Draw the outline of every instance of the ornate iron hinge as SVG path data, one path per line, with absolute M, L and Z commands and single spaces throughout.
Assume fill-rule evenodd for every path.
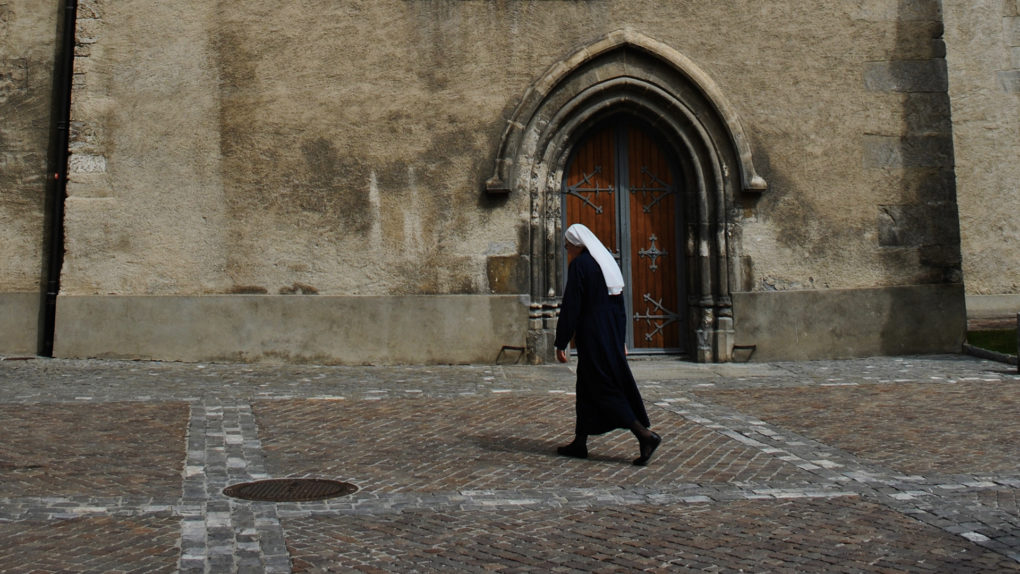
M 564 194 L 579 198 L 582 202 L 593 208 L 597 214 L 603 214 L 603 208 L 596 205 L 580 193 L 594 193 L 597 199 L 599 193 L 613 193 L 615 190 L 613 186 L 602 188 L 597 185 L 591 189 L 583 186 L 590 185 L 593 177 L 601 173 L 602 169 L 601 166 L 596 166 L 591 173 L 582 175 L 582 181 L 574 185 L 568 186 Z
M 652 209 L 665 198 L 675 193 L 674 186 L 668 184 L 656 176 L 644 165 L 641 169 L 641 173 L 650 179 L 654 186 L 647 186 L 631 188 L 631 193 L 642 193 L 643 195 L 652 194 L 652 203 L 644 204 L 642 208 L 645 213 L 650 213 Z
M 652 341 L 654 337 L 661 333 L 666 327 L 680 319 L 681 315 L 664 308 L 661 297 L 658 301 L 652 298 L 651 294 L 647 293 L 643 295 L 644 302 L 649 303 L 655 306 L 655 311 L 659 314 L 652 314 L 652 311 L 646 306 L 645 314 L 635 313 L 634 318 L 636 321 L 645 320 L 649 326 L 654 326 L 654 328 L 650 333 L 646 333 L 644 337 L 646 341 Z M 662 321 L 658 323 L 653 323 L 653 321 Z

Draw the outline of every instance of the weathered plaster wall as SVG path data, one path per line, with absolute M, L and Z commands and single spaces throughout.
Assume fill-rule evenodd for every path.
M 740 47 L 715 46 L 705 55 L 726 92 L 739 108 L 770 188 L 743 222 L 743 249 L 750 258 L 747 291 L 855 288 L 958 280 L 958 254 L 954 252 L 955 216 L 952 204 L 951 144 L 944 81 L 939 83 L 939 14 L 936 2 L 887 2 L 871 1 L 820 5 L 761 3 L 748 10 L 737 28 L 746 32 L 746 41 L 731 37 L 720 40 Z
M 313 291 L 323 294 L 379 294 L 524 292 L 516 254 L 525 253 L 529 197 L 489 200 L 479 194 L 507 117 L 535 77 L 565 56 L 615 29 L 632 28 L 675 47 L 710 74 L 736 107 L 771 187 L 760 201 L 740 213 L 750 290 L 867 287 L 952 280 L 957 256 L 940 244 L 953 233 L 952 190 L 939 162 L 950 152 L 942 84 L 900 87 L 895 83 L 939 66 L 925 63 L 906 70 L 894 63 L 939 57 L 932 40 L 940 35 L 937 2 L 857 1 L 822 6 L 790 0 L 734 6 L 710 1 L 673 3 L 600 0 L 587 2 L 327 1 L 297 3 L 254 2 L 241 11 L 228 2 L 130 0 L 116 3 L 83 2 L 95 17 L 84 17 L 79 40 L 85 43 L 75 101 L 77 167 L 68 204 L 68 255 L 64 277 L 65 293 L 176 294 Z
M 215 3 L 130 1 L 113 3 L 85 0 L 79 3 L 75 82 L 72 100 L 72 138 L 66 218 L 66 254 L 62 277 L 61 293 L 193 294 L 226 291 L 226 253 L 231 249 L 221 169 L 218 79 L 213 45 L 217 20 Z
M 0 353 L 35 353 L 38 343 L 38 329 L 42 279 L 45 262 L 45 219 L 46 195 L 51 183 L 48 177 L 49 139 L 52 133 L 53 89 L 52 74 L 56 52 L 59 13 L 56 6 L 43 6 L 29 0 L 0 0 Z
M 968 296 L 989 296 L 1011 294 L 1013 298 L 999 298 L 1004 302 L 1013 301 L 1003 309 L 1007 316 L 1015 316 L 1020 300 L 1020 151 L 1020 3 L 1015 0 L 944 0 L 947 34 L 950 92 L 952 97 L 959 209 L 961 222 L 963 264 Z
M 263 294 L 273 309 L 296 309 L 290 299 L 319 295 L 337 305 L 310 304 L 325 314 L 319 323 L 350 331 L 350 322 L 385 341 L 408 341 L 379 360 L 481 360 L 524 338 L 526 327 L 508 298 L 494 298 L 488 325 L 514 324 L 487 348 L 420 358 L 410 346 L 436 334 L 427 323 L 456 316 L 461 295 L 465 308 L 479 305 L 474 296 L 529 294 L 531 197 L 518 193 L 502 199 L 481 193 L 507 122 L 532 83 L 572 54 L 617 30 L 632 30 L 668 46 L 691 61 L 714 81 L 739 118 L 768 191 L 737 197 L 730 214 L 741 278 L 732 290 L 747 295 L 736 319 L 767 338 L 761 317 L 786 317 L 775 302 L 799 306 L 805 297 L 768 298 L 773 291 L 830 296 L 832 306 L 854 300 L 853 290 L 960 283 L 960 256 L 940 4 L 938 0 L 855 0 L 835 3 L 612 0 L 545 2 L 518 0 L 311 0 L 299 2 L 179 0 L 80 1 L 71 167 L 57 347 L 65 353 L 117 353 L 118 340 L 130 341 L 130 328 L 104 340 L 107 351 L 90 349 L 85 321 L 105 305 L 123 317 L 191 317 L 175 337 L 202 339 L 216 314 L 194 314 L 208 296 Z M 246 324 L 246 299 L 237 299 L 220 319 L 231 329 L 263 339 L 238 343 L 254 358 L 298 354 L 311 332 L 294 333 L 273 350 L 271 329 Z M 422 310 L 416 327 L 373 324 L 366 316 L 417 295 L 443 296 Z M 447 348 L 476 344 L 470 331 L 447 330 Z M 853 324 L 870 342 L 860 352 L 883 347 L 869 324 Z M 360 297 L 365 313 L 343 315 Z M 288 321 L 286 329 L 319 328 Z

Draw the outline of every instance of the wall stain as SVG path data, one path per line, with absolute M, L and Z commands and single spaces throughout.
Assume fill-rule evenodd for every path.
M 265 287 L 248 285 L 235 285 L 227 290 L 227 294 L 268 294 L 268 291 Z
M 279 294 L 284 295 L 291 295 L 295 294 L 304 295 L 316 295 L 319 293 L 317 289 L 311 285 L 295 282 L 291 287 L 284 286 L 279 289 Z

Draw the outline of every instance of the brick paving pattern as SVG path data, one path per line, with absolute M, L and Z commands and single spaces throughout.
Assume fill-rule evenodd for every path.
M 44 522 L 35 520 L 15 522 L 0 522 L 0 573 L 43 573 L 47 572 L 108 574 L 117 570 L 144 573 L 169 573 L 177 571 L 180 533 L 179 519 L 166 514 L 124 518 L 109 516 L 86 517 Z
M 0 405 L 0 419 L 3 423 L 3 437 L 0 441 L 0 497 L 48 496 L 87 493 L 92 496 L 178 498 L 180 490 L 188 405 L 179 403 L 108 403 L 104 404 L 54 404 Z
M 702 392 L 697 394 L 855 454 L 904 473 L 919 474 L 942 473 L 1020 473 L 1020 458 L 1016 447 L 1020 442 L 1020 384 L 964 381 L 951 383 L 912 383 Z
M 1020 564 L 996 553 L 977 549 L 964 539 L 906 518 L 875 504 L 855 499 L 777 501 L 737 501 L 724 503 L 659 506 L 636 505 L 581 509 L 552 513 L 546 510 L 518 509 L 495 513 L 415 511 L 389 516 L 316 516 L 285 521 L 295 572 L 410 572 L 433 571 L 468 572 L 532 571 L 573 573 L 646 571 L 661 572 L 720 570 L 734 572 L 796 571 L 801 572 L 1020 572 Z
M 656 454 L 655 464 L 642 469 L 629 463 L 639 455 L 636 439 L 628 432 L 621 431 L 589 438 L 589 458 L 583 462 L 555 455 L 556 447 L 573 439 L 573 397 L 542 395 L 432 399 L 400 399 L 384 402 L 355 403 L 348 401 L 262 401 L 254 405 L 271 474 L 340 476 L 370 492 L 436 492 L 462 490 L 549 488 L 590 488 L 625 485 L 631 488 L 660 486 L 673 483 L 758 482 L 780 481 L 808 483 L 812 478 L 791 465 L 662 409 L 649 407 L 656 430 L 666 441 Z
M 655 427 L 666 439 L 649 468 L 633 467 L 636 441 L 624 431 L 590 439 L 590 460 L 558 458 L 553 449 L 570 439 L 573 422 L 573 373 L 565 366 L 332 367 L 312 365 L 240 365 L 42 360 L 0 362 L 0 572 L 489 572 L 676 572 L 1020 572 L 1020 455 L 1017 408 L 1020 384 L 1015 368 L 960 355 L 802 363 L 698 365 L 666 359 L 632 361 Z M 358 484 L 357 494 L 318 502 L 257 503 L 226 498 L 221 491 L 236 482 L 286 476 L 332 478 Z

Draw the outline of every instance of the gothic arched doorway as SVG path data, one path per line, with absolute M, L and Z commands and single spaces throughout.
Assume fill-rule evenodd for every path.
M 629 316 L 627 343 L 632 352 L 683 354 L 687 349 L 686 317 L 685 259 L 682 241 L 683 219 L 680 180 L 676 175 L 677 165 L 648 129 L 633 121 L 617 120 L 594 128 L 573 150 L 563 181 L 563 229 L 577 222 L 589 227 L 615 255 L 623 271 L 626 285 L 624 294 Z
M 744 283 L 739 228 L 732 218 L 738 197 L 753 197 L 768 187 L 754 169 L 751 149 L 735 111 L 709 76 L 690 60 L 667 45 L 636 32 L 621 29 L 568 56 L 530 86 L 507 124 L 497 150 L 492 177 L 484 184 L 488 195 L 501 198 L 526 218 L 530 283 L 528 349 L 531 361 L 551 360 L 559 294 L 564 280 L 563 223 L 581 216 L 584 195 L 608 202 L 598 186 L 644 190 L 601 208 L 614 214 L 611 219 L 628 212 L 627 218 L 608 227 L 593 223 L 613 250 L 619 250 L 631 277 L 632 347 L 674 352 L 681 350 L 697 362 L 731 361 L 735 337 L 732 292 Z M 673 184 L 679 192 L 659 199 L 675 205 L 658 212 L 674 218 L 672 230 L 659 232 L 655 218 L 633 220 L 629 217 L 654 200 L 653 190 Z M 625 148 L 652 143 L 672 170 L 655 168 L 644 182 L 633 178 L 646 175 L 628 152 L 624 161 L 619 160 L 620 141 Z M 613 175 L 602 174 L 589 193 L 580 191 L 592 181 L 595 165 L 581 158 L 589 149 L 613 160 Z M 675 284 L 656 287 L 677 297 L 675 307 L 662 295 L 644 289 L 643 273 L 677 278 Z M 662 251 L 676 253 L 675 268 L 666 271 Z M 627 136 L 618 136 L 617 125 L 625 125 Z M 647 203 L 638 203 L 640 194 L 649 196 Z M 628 173 L 624 181 L 617 180 L 620 172 Z M 617 237 L 620 227 L 630 226 Z

